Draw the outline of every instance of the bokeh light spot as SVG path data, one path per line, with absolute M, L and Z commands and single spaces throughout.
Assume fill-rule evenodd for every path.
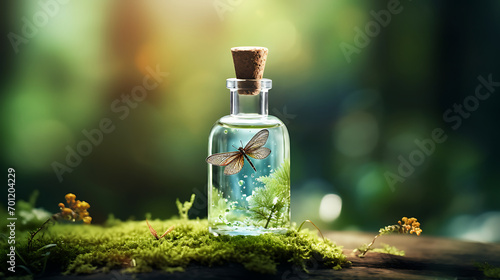
M 322 198 L 319 209 L 319 215 L 321 220 L 325 222 L 332 222 L 337 219 L 340 215 L 342 206 L 342 199 L 336 194 L 327 194 Z

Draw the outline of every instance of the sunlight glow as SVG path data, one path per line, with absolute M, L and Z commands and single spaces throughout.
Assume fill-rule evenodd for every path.
M 342 200 L 339 195 L 333 194 L 327 194 L 322 198 L 319 209 L 319 215 L 322 221 L 327 222 L 332 222 L 337 219 L 340 215 L 342 206 Z

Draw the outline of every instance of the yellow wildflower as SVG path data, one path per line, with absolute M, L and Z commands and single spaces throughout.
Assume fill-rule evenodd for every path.
M 398 223 L 400 226 L 400 233 L 407 233 L 419 235 L 423 232 L 420 228 L 420 224 L 417 219 L 413 217 L 411 218 L 403 217 Z
M 90 204 L 84 201 L 76 200 L 76 195 L 72 194 L 73 193 L 68 193 L 65 197 L 67 203 L 67 207 L 62 203 L 57 204 L 61 210 L 61 212 L 53 216 L 56 218 L 62 218 L 67 220 L 76 221 L 82 221 L 87 224 L 90 224 L 92 219 L 89 214 L 87 210 L 90 206 Z
M 87 202 L 83 201 L 84 202 L 81 202 L 78 208 L 83 209 L 81 210 L 85 210 L 89 208 L 90 208 L 90 206 Z
M 90 224 L 92 220 L 92 217 L 88 216 L 83 218 L 83 222 L 86 224 Z
M 65 197 L 66 200 L 68 204 L 74 203 L 75 201 L 76 195 L 72 194 L 73 193 L 68 193 Z

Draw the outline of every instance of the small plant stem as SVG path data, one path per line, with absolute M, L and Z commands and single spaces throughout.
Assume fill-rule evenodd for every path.
M 34 238 L 45 226 L 45 225 L 53 219 L 53 217 L 51 217 L 40 226 L 35 232 L 31 233 L 31 234 L 28 240 L 28 249 L 31 250 L 32 248 L 32 242 Z
M 372 245 L 373 245 L 376 240 L 381 234 L 380 233 L 376 235 L 370 244 L 368 244 L 368 246 L 366 247 L 366 251 L 365 249 L 362 253 L 361 251 L 360 257 L 364 256 L 370 249 Z
M 307 222 L 311 223 L 318 231 L 320 234 L 323 240 L 324 240 L 324 237 L 321 231 L 312 221 L 308 220 L 304 220 L 299 227 L 297 231 L 297 232 L 301 232 L 300 231 L 303 225 Z
M 274 213 L 276 206 L 276 204 L 274 204 L 273 208 L 271 210 L 270 214 L 264 227 L 265 228 L 267 228 L 271 219 L 273 213 Z

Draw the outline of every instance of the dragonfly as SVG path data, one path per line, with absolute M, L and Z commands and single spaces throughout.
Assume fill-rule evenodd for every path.
M 225 166 L 224 173 L 226 175 L 233 175 L 239 173 L 242 169 L 244 165 L 244 159 L 246 159 L 255 172 L 257 171 L 254 165 L 249 157 L 256 159 L 264 159 L 268 157 L 271 151 L 268 147 L 263 147 L 266 143 L 270 132 L 266 129 L 262 129 L 254 135 L 244 148 L 240 146 L 237 151 L 229 152 L 219 153 L 211 155 L 206 158 L 206 162 L 213 165 L 220 166 Z

